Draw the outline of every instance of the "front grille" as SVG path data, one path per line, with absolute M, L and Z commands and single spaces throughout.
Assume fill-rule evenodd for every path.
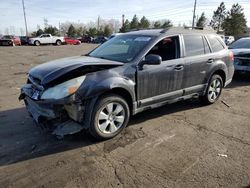
M 250 58 L 240 57 L 235 57 L 235 63 L 236 61 L 237 65 L 242 66 L 250 66 Z

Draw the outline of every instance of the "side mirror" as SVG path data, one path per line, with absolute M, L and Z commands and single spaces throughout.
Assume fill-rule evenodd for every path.
M 139 65 L 140 70 L 142 70 L 143 65 L 147 64 L 148 65 L 160 65 L 162 61 L 162 60 L 161 56 L 153 54 L 150 54 L 146 56 L 145 59 L 140 62 Z

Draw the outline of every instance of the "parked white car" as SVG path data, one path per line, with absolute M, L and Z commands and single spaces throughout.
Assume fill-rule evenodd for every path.
M 235 40 L 234 36 L 225 36 L 225 44 L 228 45 L 229 45 L 235 41 Z
M 53 36 L 50 34 L 43 34 L 39 36 L 34 38 L 30 38 L 29 43 L 29 44 L 33 45 L 38 46 L 42 44 L 53 44 L 60 45 L 65 42 L 64 39 L 64 37 L 61 37 Z

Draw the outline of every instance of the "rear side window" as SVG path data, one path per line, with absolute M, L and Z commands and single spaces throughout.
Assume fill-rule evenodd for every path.
M 184 36 L 184 40 L 185 46 L 186 56 L 190 56 L 203 55 L 205 53 L 204 50 L 203 40 L 202 36 L 196 35 L 184 35 L 183 38 Z
M 224 47 L 216 36 L 215 36 L 210 35 L 206 37 L 208 38 L 212 51 L 214 52 L 216 52 L 220 51 L 224 49 Z

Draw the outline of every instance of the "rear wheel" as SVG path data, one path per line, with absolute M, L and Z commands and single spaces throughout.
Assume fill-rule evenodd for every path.
M 201 97 L 201 100 L 206 104 L 212 104 L 216 102 L 219 98 L 221 94 L 223 86 L 223 82 L 221 76 L 217 75 L 213 75 L 209 82 L 206 92 L 206 94 L 205 95 Z
M 63 43 L 59 40 L 57 40 L 56 42 L 56 46 L 57 44 L 58 46 L 62 44 Z
M 130 115 L 130 111 L 127 102 L 121 97 L 117 95 L 111 94 L 104 96 L 98 100 L 93 111 L 92 118 L 93 116 L 90 126 L 89 130 L 91 134 L 91 135 L 100 140 L 107 139 L 114 137 L 120 133 L 126 126 L 129 120 Z
M 40 44 L 40 42 L 38 41 L 36 41 L 34 42 L 35 46 L 39 46 Z

